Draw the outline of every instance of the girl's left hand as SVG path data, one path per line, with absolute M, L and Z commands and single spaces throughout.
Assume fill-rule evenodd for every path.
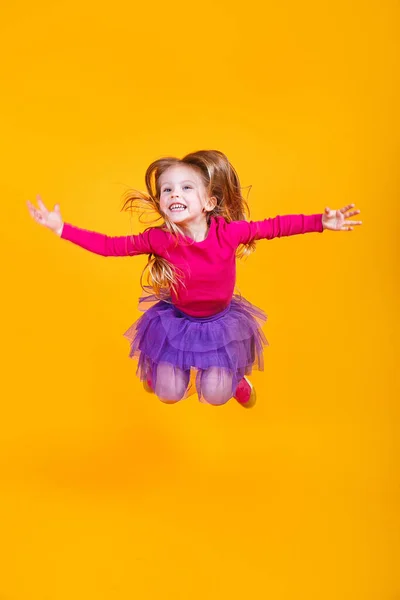
M 350 204 L 338 210 L 332 210 L 329 208 L 325 208 L 325 212 L 322 216 L 322 223 L 324 229 L 328 229 L 334 231 L 352 231 L 354 226 L 362 225 L 362 221 L 347 221 L 345 220 L 355 215 L 360 213 L 360 210 L 351 210 L 356 204 Z

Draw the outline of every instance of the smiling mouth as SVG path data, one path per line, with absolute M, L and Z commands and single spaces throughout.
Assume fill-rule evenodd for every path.
M 170 211 L 173 212 L 180 212 L 186 209 L 187 208 L 185 205 L 178 203 L 173 203 L 169 208 Z

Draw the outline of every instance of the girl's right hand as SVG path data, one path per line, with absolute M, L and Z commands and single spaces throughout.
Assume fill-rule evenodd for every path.
M 29 211 L 33 219 L 38 223 L 50 229 L 59 235 L 61 235 L 63 227 L 63 221 L 61 216 L 60 209 L 59 205 L 55 204 L 53 211 L 49 211 L 43 203 L 40 195 L 37 196 L 37 201 L 39 208 L 37 208 L 28 201 L 27 203 Z

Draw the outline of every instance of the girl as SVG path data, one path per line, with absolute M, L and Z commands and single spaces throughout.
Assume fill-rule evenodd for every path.
M 223 405 L 233 396 L 243 407 L 252 407 L 255 401 L 255 390 L 247 378 L 253 368 L 263 369 L 263 347 L 267 343 L 260 324 L 267 319 L 265 313 L 234 293 L 236 256 L 254 251 L 256 240 L 314 232 L 322 233 L 326 228 L 335 231 L 350 231 L 362 222 L 347 219 L 359 213 L 352 203 L 337 211 L 326 208 L 324 214 L 280 216 L 256 222 L 246 221 L 247 202 L 242 195 L 238 175 L 223 152 L 205 150 L 188 154 L 182 159 L 167 157 L 156 160 L 148 167 L 145 177 L 147 194 L 135 190 L 127 193 L 122 209 L 133 210 L 141 206 L 156 211 L 163 224 L 157 227 L 149 227 L 142 234 L 119 237 L 112 237 L 78 228 L 63 222 L 58 204 L 49 212 L 38 195 L 38 209 L 28 202 L 29 211 L 35 221 L 49 228 L 62 238 L 103 256 L 130 256 L 148 254 L 148 285 L 145 289 L 154 291 L 140 299 L 139 307 L 148 302 L 148 310 L 123 334 L 131 341 L 130 356 L 138 359 L 137 374 L 148 391 L 153 392 L 165 403 L 175 403 L 189 395 L 191 369 L 196 372 L 196 388 L 200 400 L 213 405 Z

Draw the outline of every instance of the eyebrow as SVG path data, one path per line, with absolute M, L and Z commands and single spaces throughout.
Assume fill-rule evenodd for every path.
M 179 183 L 182 183 L 189 182 L 194 184 L 195 186 L 196 184 L 194 181 L 190 180 L 183 180 Z M 167 184 L 170 184 L 170 182 L 164 182 L 161 187 L 162 187 Z

